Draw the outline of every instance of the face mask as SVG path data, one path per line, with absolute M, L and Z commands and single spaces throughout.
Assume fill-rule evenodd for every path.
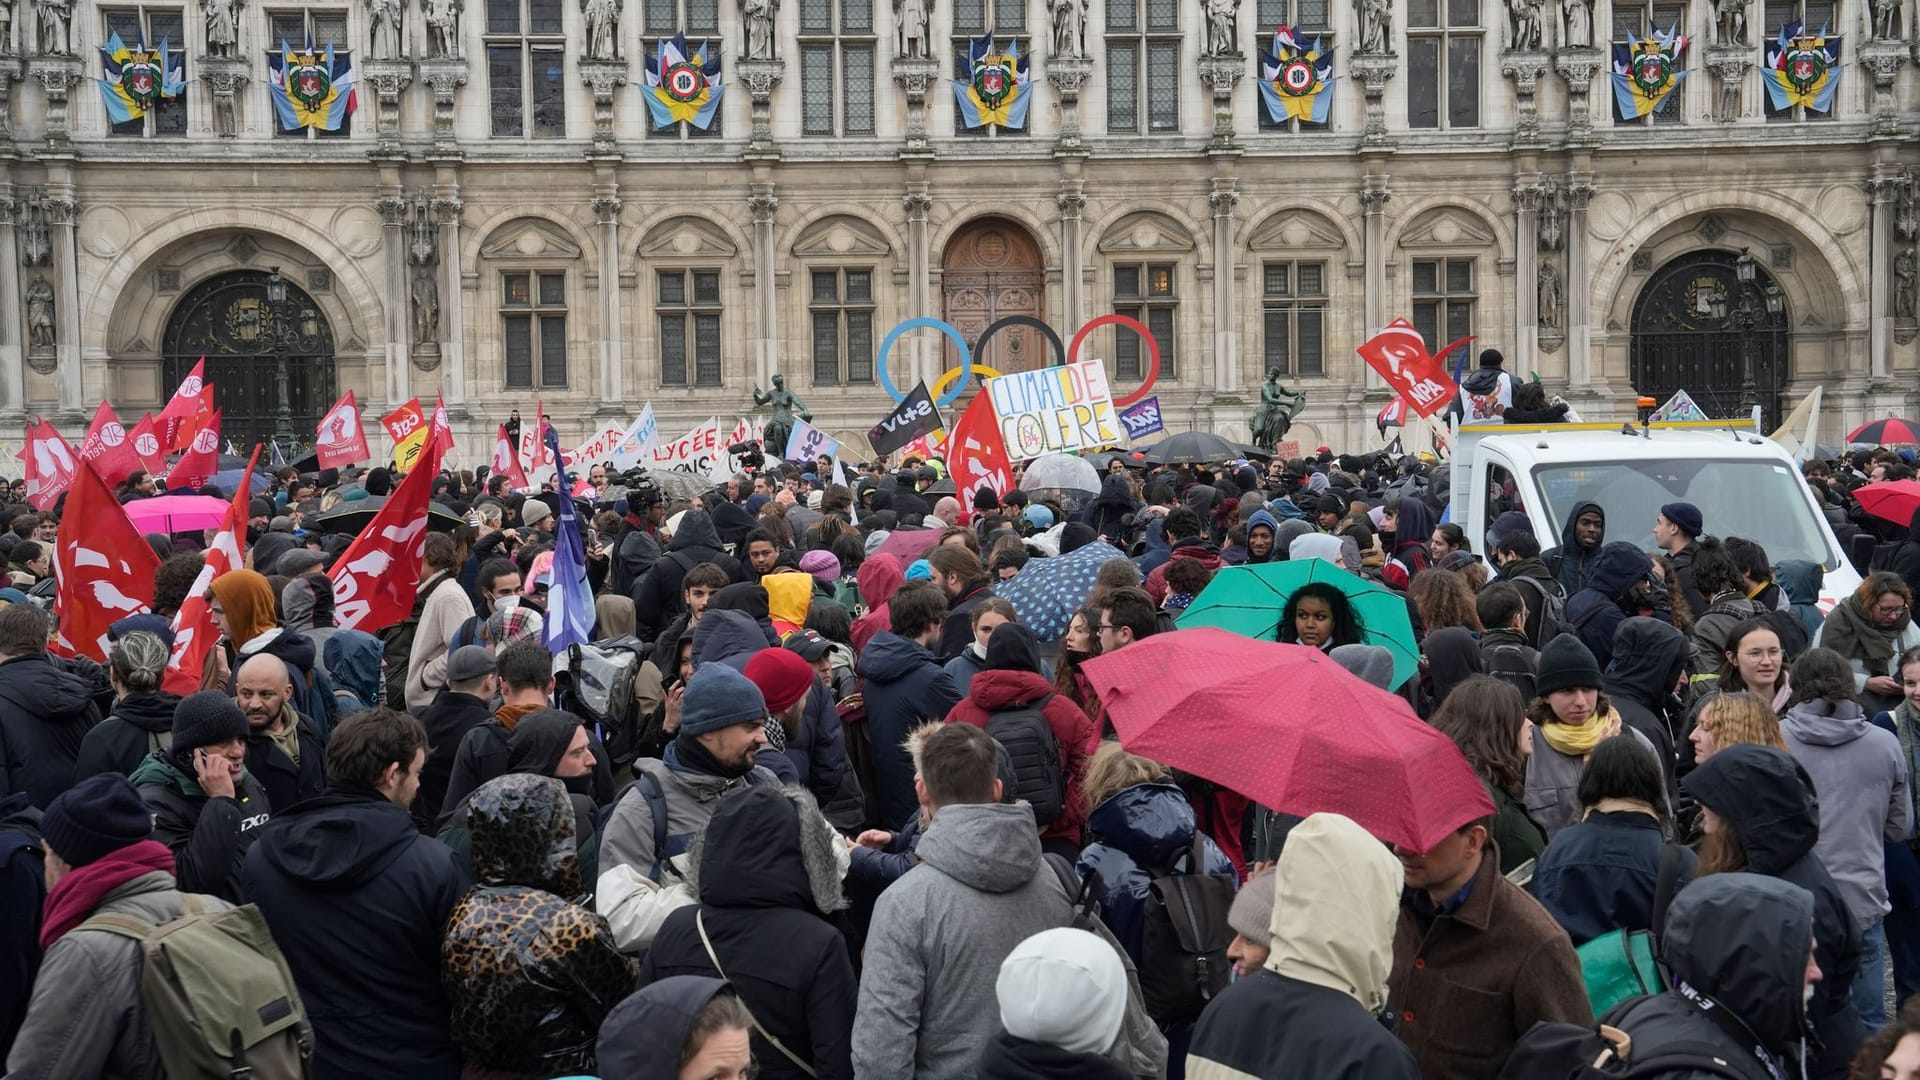
M 1068 649 L 1063 650 L 1063 655 L 1067 661 L 1076 666 L 1081 664 L 1092 658 L 1091 652 Z
M 986 648 L 977 641 L 968 644 L 968 650 L 976 659 L 984 662 L 986 655 Z

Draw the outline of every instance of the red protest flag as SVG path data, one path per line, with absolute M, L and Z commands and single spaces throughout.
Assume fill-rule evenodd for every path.
M 419 566 L 424 546 L 431 488 L 443 457 L 437 441 L 429 438 L 416 467 L 409 471 L 372 520 L 335 563 L 330 575 L 335 593 L 335 624 L 344 629 L 363 628 L 372 633 L 409 617 L 417 592 Z
M 55 605 L 60 621 L 53 647 L 67 655 L 83 655 L 105 662 L 108 626 L 121 618 L 150 610 L 159 559 L 97 472 L 83 464 L 75 472 L 54 547 L 54 566 L 58 584 Z
M 149 412 L 132 428 L 131 441 L 134 452 L 140 460 L 141 467 L 158 480 L 164 476 L 167 452 L 162 446 L 159 431 L 159 424 Z
M 205 661 L 218 633 L 206 595 L 214 579 L 243 565 L 244 549 L 250 512 L 252 473 L 261 449 L 256 444 L 239 486 L 224 517 L 220 530 L 205 551 L 205 563 L 173 621 L 174 645 L 162 686 L 166 691 L 184 696 L 201 689 Z
M 186 451 L 174 465 L 167 476 L 168 489 L 189 488 L 197 491 L 217 472 L 221 413 L 216 409 L 198 429 L 191 439 Z
M 78 453 L 80 460 L 90 463 L 104 482 L 111 486 L 119 484 L 133 474 L 143 469 L 142 462 L 135 452 L 126 430 L 109 404 L 104 401 L 97 407 L 88 433 Z
M 350 389 L 321 420 L 317 429 L 316 455 L 320 469 L 336 468 L 368 460 L 371 455 L 354 392 Z
M 24 460 L 28 502 L 40 511 L 48 511 L 69 488 L 73 482 L 78 463 L 74 450 L 50 423 L 36 416 L 27 427 L 25 447 L 17 456 Z
M 495 451 L 491 470 L 496 474 L 507 476 L 513 490 L 524 490 L 529 486 L 525 473 L 505 424 L 500 424 L 497 431 Z
M 964 513 L 970 514 L 975 493 L 981 485 L 989 486 L 997 495 L 1004 495 L 1014 487 L 1010 458 L 989 395 L 977 393 L 952 431 L 946 445 L 949 467 L 955 483 L 955 495 Z
M 431 417 L 430 437 L 442 455 L 454 449 L 454 441 L 443 399 L 437 397 L 435 408 Z
M 541 400 L 536 398 L 536 419 L 531 429 L 523 429 L 520 450 L 521 456 L 526 459 L 528 469 L 536 470 L 544 466 L 553 466 L 552 454 L 545 445 L 542 433 L 547 425 Z
M 157 419 L 161 443 L 167 453 L 185 448 L 193 437 L 201 412 L 211 412 L 211 387 L 204 383 L 204 357 L 202 357 L 176 390 Z
M 1462 338 L 1449 345 L 1436 355 L 1429 354 L 1424 340 L 1413 324 L 1404 318 L 1396 318 L 1377 334 L 1355 349 L 1407 403 L 1419 416 L 1428 417 L 1446 407 L 1455 397 L 1458 387 L 1445 369 L 1442 358 L 1472 338 Z

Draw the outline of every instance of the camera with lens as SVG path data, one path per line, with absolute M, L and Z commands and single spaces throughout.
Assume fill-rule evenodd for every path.
M 766 458 L 762 452 L 760 443 L 752 441 L 743 441 L 727 446 L 728 453 L 738 458 L 742 467 L 751 470 L 759 470 L 765 466 Z
M 613 478 L 614 483 L 627 488 L 626 498 L 631 506 L 648 506 L 663 501 L 662 493 L 646 468 L 637 466 Z

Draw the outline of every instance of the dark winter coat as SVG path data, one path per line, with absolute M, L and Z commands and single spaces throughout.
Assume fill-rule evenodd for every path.
M 1604 545 L 1596 559 L 1585 588 L 1571 594 L 1566 605 L 1566 617 L 1604 672 L 1611 659 L 1614 639 L 1619 626 L 1628 616 L 1619 602 L 1638 582 L 1647 579 L 1653 564 L 1647 555 L 1632 543 L 1617 541 Z
M 1900 542 L 1890 561 L 1889 570 L 1899 575 L 1916 595 L 1920 595 L 1920 509 L 1916 509 L 1910 522 L 1908 536 Z
M 649 572 L 663 554 L 657 531 L 649 522 L 627 528 L 612 553 L 610 588 L 614 593 L 631 596 L 635 585 Z
M 602 1076 L 622 1080 L 678 1080 L 680 1073 L 679 1057 L 700 1012 L 727 985 L 718 979 L 687 976 L 664 979 L 641 987 L 614 1008 L 601 1027 L 598 1042 L 598 1065 Z
M 686 571 L 701 562 L 711 562 L 721 567 L 733 582 L 746 580 L 740 563 L 725 553 L 711 515 L 705 511 L 689 510 L 685 514 L 668 548 L 632 589 L 636 615 L 636 637 L 650 641 L 677 615 L 685 610 L 683 582 Z
M 1536 649 L 1540 648 L 1541 621 L 1546 609 L 1543 595 L 1558 595 L 1564 601 L 1569 595 L 1540 558 L 1525 558 L 1512 560 L 1501 567 L 1497 580 L 1512 583 L 1519 589 L 1526 604 L 1526 613 L 1523 631 L 1527 644 Z
M 1235 868 L 1213 840 L 1198 831 L 1192 808 L 1180 786 L 1166 781 L 1134 785 L 1116 793 L 1092 809 L 1087 820 L 1089 842 L 1080 854 L 1075 871 L 1082 878 L 1091 871 L 1100 873 L 1099 911 L 1102 919 L 1137 965 L 1142 961 L 1142 939 L 1154 878 L 1174 871 L 1175 857 L 1184 849 L 1193 847 L 1203 873 L 1233 879 Z M 1190 864 L 1183 872 L 1196 872 Z
M 1574 504 L 1563 525 L 1559 545 L 1543 553 L 1542 561 L 1570 597 L 1585 588 L 1597 565 L 1600 552 L 1605 545 L 1604 530 L 1605 512 L 1599 503 L 1588 501 L 1582 501 Z M 1576 539 L 1575 525 L 1581 515 L 1591 510 L 1601 514 L 1603 525 L 1601 543 L 1589 548 L 1582 546 Z
M 468 732 L 493 720 L 493 713 L 488 703 L 474 696 L 443 687 L 432 704 L 418 717 L 428 736 L 428 755 L 421 772 L 419 789 L 413 810 L 416 821 L 428 830 L 446 808 L 444 804 L 456 757 Z
M 1537 862 L 1528 890 L 1568 933 L 1575 947 L 1616 929 L 1651 930 L 1656 879 L 1664 844 L 1660 823 L 1652 815 L 1629 809 L 1607 812 L 1595 811 L 1557 833 Z M 1681 882 L 1691 877 L 1695 857 L 1688 851 Z
M 0 797 L 25 790 L 34 806 L 43 809 L 74 783 L 77 762 L 86 733 L 98 722 L 100 716 L 86 681 L 60 668 L 45 653 L 34 653 L 0 662 Z
M 496 713 L 494 718 L 469 730 L 457 749 L 436 829 L 445 828 L 450 813 L 477 788 L 509 771 L 512 729 Z M 598 807 L 612 802 L 619 786 L 614 783 L 609 757 L 600 739 L 589 730 L 589 750 L 595 761 L 592 771 L 585 775 L 563 781 L 569 792 L 586 796 Z
M 130 695 L 117 701 L 110 716 L 86 732 L 75 769 L 74 782 L 105 772 L 125 776 L 131 773 L 150 752 L 170 746 L 174 710 L 180 700 L 180 696 L 164 691 L 153 691 Z
M 851 1079 L 850 1045 L 857 985 L 845 940 L 825 916 L 840 905 L 840 878 L 832 846 L 838 840 L 808 797 L 797 790 L 758 785 L 720 802 L 694 851 L 691 875 L 700 904 L 677 909 L 662 924 L 641 966 L 641 984 L 678 974 L 726 977 L 760 1024 L 828 1080 Z M 763 1078 L 797 1078 L 805 1075 L 757 1032 L 753 1038 L 754 1056 Z M 716 971 L 701 941 L 697 918 L 724 972 Z
M 1696 609 L 1691 634 L 1697 650 L 1698 660 L 1696 666 L 1697 670 L 1708 671 L 1719 668 L 1730 634 L 1736 626 L 1750 618 L 1766 615 L 1771 610 L 1739 593 L 1727 593 L 1711 599 L 1704 612 Z
M 303 714 L 295 714 L 300 754 L 299 762 L 293 761 L 263 729 L 252 729 L 247 737 L 246 762 L 248 773 L 259 781 L 268 798 L 268 807 L 286 808 L 323 793 L 325 789 L 325 740 L 314 720 Z M 283 705 L 283 709 L 291 711 L 292 705 Z
M 180 769 L 164 751 L 150 754 L 129 777 L 153 816 L 153 839 L 171 849 L 176 859 L 176 877 L 182 892 L 204 893 L 238 904 L 248 902 L 242 873 L 246 853 L 270 818 L 270 803 L 259 781 L 248 771 L 236 782 L 234 797 L 207 797 L 194 776 Z
M 1794 884 L 1813 894 L 1815 957 L 1823 977 L 1808 1011 L 1823 1048 L 1810 1059 L 1809 1077 L 1842 1077 L 1865 1034 L 1851 1002 L 1850 989 L 1860 964 L 1861 934 L 1835 881 L 1813 853 L 1818 836 L 1818 810 L 1812 783 L 1804 768 L 1786 752 L 1758 745 L 1742 744 L 1721 749 L 1690 772 L 1682 787 L 1698 804 L 1715 812 L 1739 840 L 1748 857 L 1748 871 Z
M 1128 1080 L 1129 1073 L 1111 1058 L 1095 1054 L 1076 1053 L 1057 1046 L 1016 1038 L 1003 1030 L 984 1046 L 976 1075 L 979 1080 Z
M 326 672 L 320 669 L 314 641 L 303 634 L 274 629 L 247 642 L 234 660 L 233 669 L 236 673 L 246 658 L 264 653 L 280 658 L 287 668 L 293 689 L 292 704 L 297 711 L 312 720 L 318 734 L 324 737 L 337 723 L 339 713 L 332 682 Z
M 1246 1080 L 1250 1078 L 1312 1078 L 1316 1080 L 1420 1080 L 1421 1074 L 1407 1047 L 1385 1035 L 1382 1025 L 1348 994 L 1264 969 L 1233 984 L 1205 1010 L 1195 1028 L 1186 1065 L 1187 1080 Z
M 865 680 L 864 699 L 874 762 L 881 822 L 903 822 L 918 810 L 913 764 L 902 744 L 914 727 L 946 717 L 961 698 L 952 680 L 926 647 L 886 630 L 875 635 L 860 654 L 859 669 Z
M 46 891 L 44 881 L 44 849 L 39 830 L 40 812 L 30 805 L 25 791 L 0 797 L 0 910 L 10 913 L 0 921 L 0 1063 L 4 1060 L 26 1015 L 41 955 L 39 935 Z
M 315 1031 L 315 1080 L 384 1077 L 409 1080 L 451 1080 L 459 1075 L 462 1062 L 451 1037 L 447 999 L 440 980 L 440 947 L 449 916 L 471 882 L 446 846 L 420 834 L 407 811 L 374 793 L 337 790 L 279 812 L 248 853 L 243 874 L 249 898 L 257 905 L 285 955 Z
M 1687 666 L 1690 653 L 1688 639 L 1671 625 L 1651 617 L 1637 616 L 1622 620 L 1614 637 L 1611 665 L 1602 672 L 1601 686 L 1623 723 L 1646 736 L 1656 750 L 1670 796 L 1677 792 L 1674 776 L 1675 747 L 1684 711 L 1673 690 Z
M 1693 564 L 1698 551 L 1698 543 L 1690 541 L 1685 547 L 1669 556 L 1673 577 L 1678 589 L 1684 596 L 1692 612 L 1705 612 L 1709 606 L 1708 599 L 1693 585 Z
M 1064 809 L 1058 818 L 1041 829 L 1042 839 L 1058 838 L 1077 845 L 1088 814 L 1081 788 L 1091 756 L 1099 741 L 1099 731 L 1077 704 L 1053 691 L 1051 683 L 1035 670 L 988 669 L 972 679 L 968 697 L 958 702 L 944 718 L 950 722 L 962 722 L 985 730 L 994 713 L 1024 707 L 1054 694 L 1040 710 L 1057 744 L 1065 795 Z M 1039 666 L 1037 651 L 1032 651 L 1027 663 Z M 995 647 L 999 646 L 1008 636 L 995 634 Z M 1031 650 L 1032 639 L 1029 634 L 1025 642 Z M 990 647 L 988 663 L 995 661 Z

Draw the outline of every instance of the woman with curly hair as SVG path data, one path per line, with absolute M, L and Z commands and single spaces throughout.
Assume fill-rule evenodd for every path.
M 1474 594 L 1466 579 L 1459 574 L 1441 569 L 1428 569 L 1415 574 L 1408 587 L 1408 594 L 1412 598 L 1421 624 L 1422 636 L 1447 627 L 1464 627 L 1477 635 L 1483 631 L 1477 612 Z
M 1301 644 L 1328 652 L 1340 645 L 1364 643 L 1364 627 L 1357 612 L 1339 586 L 1324 582 L 1310 582 L 1301 586 L 1288 598 L 1275 632 L 1276 640 L 1285 643 Z
M 1429 723 L 1454 741 L 1485 785 L 1496 807 L 1490 836 L 1499 851 L 1501 873 L 1507 873 L 1536 857 L 1546 848 L 1547 836 L 1528 814 L 1523 802 L 1527 760 L 1533 749 L 1533 724 L 1526 714 L 1526 704 L 1513 686 L 1495 677 L 1474 676 L 1451 690 L 1434 714 Z
M 1920 1080 L 1920 998 L 1912 998 L 1902 1005 L 1895 1020 L 1867 1038 L 1852 1063 L 1849 1080 Z

